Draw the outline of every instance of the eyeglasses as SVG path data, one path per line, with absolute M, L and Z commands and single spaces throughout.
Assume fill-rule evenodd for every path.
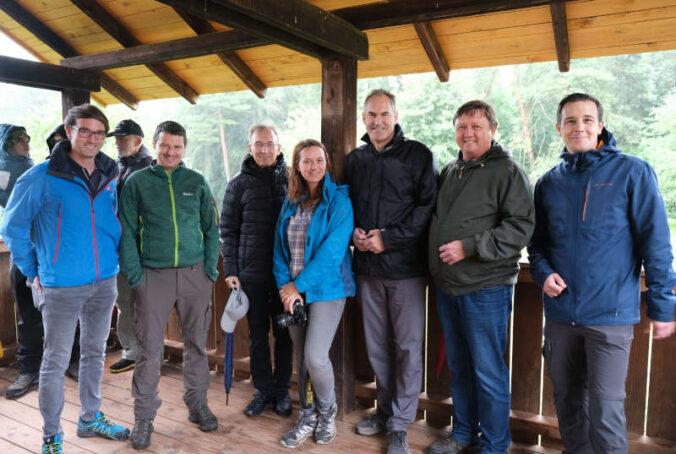
M 274 142 L 255 142 L 251 144 L 252 147 L 257 150 L 261 150 L 265 148 L 269 149 L 273 149 L 277 147 L 278 145 Z
M 74 125 L 69 128 L 75 129 L 78 133 L 80 135 L 84 138 L 88 138 L 92 136 L 93 135 L 96 139 L 101 140 L 105 139 L 106 135 L 106 133 L 104 130 L 92 131 L 86 128 L 81 128 Z
M 26 135 L 22 135 L 21 137 L 12 137 L 12 141 L 17 144 L 22 142 L 29 143 L 31 139 L 30 136 Z

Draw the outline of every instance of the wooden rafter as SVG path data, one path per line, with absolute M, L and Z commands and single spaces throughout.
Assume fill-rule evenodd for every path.
M 14 1 L 2 1 L 0 4 L 0 9 L 56 52 L 64 57 L 71 57 L 80 55 L 73 47 L 48 27 L 43 24 L 34 16 Z M 135 111 L 138 107 L 138 99 L 103 72 L 98 72 L 101 86 L 113 96 Z
M 559 0 L 553 0 L 550 7 L 555 43 L 559 69 L 560 72 L 568 72 L 570 68 L 570 51 L 567 24 L 567 19 L 565 7 L 565 3 Z
M 441 82 L 448 82 L 449 78 L 450 69 L 442 49 L 439 43 L 436 35 L 430 23 L 428 22 L 421 22 L 413 25 L 424 49 L 438 77 Z
M 142 44 L 132 33 L 128 31 L 124 25 L 115 18 L 94 0 L 70 0 L 99 26 L 121 44 L 122 46 L 127 47 L 137 46 Z M 152 63 L 145 66 L 159 78 L 180 95 L 191 103 L 195 104 L 199 95 L 194 89 L 177 75 L 164 63 Z
M 87 91 L 100 91 L 99 75 L 91 71 L 85 71 L 16 58 L 0 56 L 0 82 L 10 83 L 37 88 L 54 90 L 73 89 Z
M 216 55 L 239 79 L 261 99 L 265 97 L 267 87 L 246 63 L 233 51 L 227 52 L 217 52 Z M 175 9 L 185 22 L 199 35 L 214 33 L 215 31 L 214 27 L 206 20 L 179 9 Z
M 317 58 L 333 52 L 363 60 L 368 59 L 368 41 L 366 35 L 351 24 L 304 0 L 206 0 L 197 2 L 190 0 L 157 0 L 202 18 L 215 21 L 252 35 Z

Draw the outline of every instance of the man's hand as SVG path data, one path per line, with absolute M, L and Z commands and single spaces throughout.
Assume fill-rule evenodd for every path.
M 293 281 L 284 285 L 279 291 L 281 300 L 282 300 L 286 312 L 293 314 L 293 303 L 297 300 L 303 301 L 303 300 Z
M 367 240 L 367 236 L 365 231 L 361 228 L 355 228 L 352 235 L 352 240 L 355 246 L 360 251 L 364 252 L 368 250 Z
M 43 288 L 40 283 L 39 276 L 36 275 L 33 281 L 33 284 L 34 288 L 39 292 L 37 293 L 41 293 L 43 292 Z
M 546 279 L 544 283 L 543 290 L 546 295 L 552 298 L 558 297 L 567 287 L 566 283 L 558 273 L 551 273 Z
M 237 276 L 229 276 L 224 279 L 228 288 L 233 289 L 241 289 L 241 284 Z
M 450 265 L 452 265 L 466 258 L 466 254 L 461 240 L 455 240 L 450 242 L 443 245 L 439 248 L 440 254 L 439 256 L 442 261 Z
M 673 335 L 676 331 L 676 321 L 667 322 L 653 321 L 653 340 L 665 339 Z M 649 333 L 649 328 L 645 331 Z
M 375 229 L 369 231 L 366 235 L 368 247 L 367 249 L 374 254 L 378 254 L 384 252 L 385 248 L 380 229 Z

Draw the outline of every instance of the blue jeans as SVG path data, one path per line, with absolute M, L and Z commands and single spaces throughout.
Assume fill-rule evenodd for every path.
M 92 421 L 101 404 L 100 385 L 103 371 L 106 341 L 110 331 L 112 308 L 117 296 L 117 277 L 113 277 L 82 286 L 44 288 L 40 294 L 33 288 L 35 300 L 42 314 L 44 329 L 44 351 L 40 370 L 39 405 L 44 422 L 43 435 L 46 439 L 55 435 L 63 436 L 63 430 L 60 424 L 60 418 L 64 403 L 64 375 L 69 363 L 77 321 L 80 320 L 80 344 L 81 352 L 78 384 L 81 407 L 79 414 L 84 421 Z
M 508 319 L 511 312 L 513 287 L 509 286 L 497 286 L 485 288 L 469 294 L 458 296 L 449 295 L 437 289 L 436 305 L 444 333 L 448 363 L 451 374 L 450 386 L 454 408 L 453 436 L 459 443 L 468 444 L 481 432 L 480 445 L 482 454 L 506 453 L 511 441 L 509 426 L 510 407 L 509 372 L 504 360 L 508 335 Z

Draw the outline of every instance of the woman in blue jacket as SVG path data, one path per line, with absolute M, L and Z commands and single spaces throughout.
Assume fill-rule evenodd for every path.
M 341 318 L 346 298 L 355 295 L 355 285 L 351 267 L 351 259 L 348 246 L 353 229 L 353 211 L 346 186 L 338 186 L 330 179 L 328 154 L 324 145 L 316 140 L 308 139 L 298 143 L 294 148 L 289 180 L 289 193 L 282 208 L 276 228 L 273 271 L 286 312 L 293 314 L 293 303 L 298 300 L 304 305 L 309 317 L 306 326 L 292 324 L 289 328 L 297 358 L 302 358 L 310 376 L 316 399 L 304 399 L 296 425 L 281 438 L 281 445 L 294 448 L 313 434 L 318 444 L 330 443 L 336 436 L 335 418 L 337 410 L 333 370 L 329 357 L 329 350 Z

